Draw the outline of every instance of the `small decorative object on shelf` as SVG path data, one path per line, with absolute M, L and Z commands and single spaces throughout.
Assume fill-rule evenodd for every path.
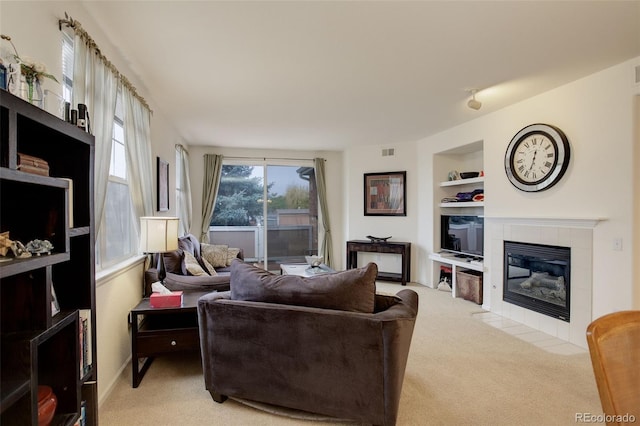
M 448 173 L 448 180 L 451 181 L 459 180 L 460 179 L 460 175 L 458 171 L 454 170 L 453 170 Z
M 475 178 L 479 176 L 481 174 L 478 172 L 461 172 L 460 174 L 460 178 L 463 179 Z
M 0 256 L 6 256 L 11 248 L 11 244 L 12 242 L 9 238 L 9 232 L 7 231 L 5 232 L 0 233 Z
M 57 406 L 57 398 L 50 386 L 39 385 L 38 388 L 38 426 L 49 426 L 53 419 Z
M 11 248 L 15 258 L 27 258 L 33 256 L 20 241 L 15 240 L 11 242 Z
M 44 159 L 21 153 L 18 153 L 18 169 L 23 172 L 45 176 L 49 176 L 49 164 Z
M 391 236 L 387 237 L 377 237 L 369 235 L 365 237 L 367 238 L 372 242 L 386 242 L 389 238 L 390 240 Z
M 26 57 L 20 57 L 15 46 L 11 40 L 10 36 L 2 34 L 0 37 L 10 43 L 15 53 L 14 58 L 20 66 L 21 75 L 23 76 L 27 86 L 26 100 L 31 103 L 43 108 L 43 100 L 41 84 L 43 78 L 48 78 L 58 82 L 56 78 L 51 74 L 48 73 L 45 65 L 30 58 Z M 21 97 L 24 96 L 20 92 Z
M 53 250 L 53 245 L 47 240 L 43 240 L 35 239 L 27 243 L 26 248 L 29 252 L 35 255 L 39 256 L 42 254 L 51 254 L 51 250 Z

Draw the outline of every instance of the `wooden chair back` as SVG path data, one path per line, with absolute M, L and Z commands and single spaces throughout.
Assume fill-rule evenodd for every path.
M 587 340 L 598 390 L 607 425 L 640 424 L 640 311 L 619 311 L 596 319 L 587 328 Z

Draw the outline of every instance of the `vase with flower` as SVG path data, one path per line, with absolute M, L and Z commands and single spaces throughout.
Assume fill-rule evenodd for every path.
M 48 73 L 45 65 L 30 58 L 26 57 L 20 57 L 14 44 L 9 36 L 3 34 L 0 35 L 1 39 L 7 40 L 11 45 L 15 53 L 13 58 L 18 62 L 20 69 L 20 82 L 24 81 L 26 87 L 25 94 L 21 89 L 19 95 L 32 104 L 37 104 L 42 107 L 43 103 L 43 99 L 41 85 L 43 79 L 46 78 L 52 79 L 53 81 L 58 82 L 56 78 L 52 74 Z

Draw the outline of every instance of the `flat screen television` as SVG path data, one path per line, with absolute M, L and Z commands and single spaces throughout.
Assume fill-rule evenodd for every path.
M 475 215 L 441 215 L 441 250 L 461 255 L 477 257 L 483 257 L 484 237 L 484 217 Z

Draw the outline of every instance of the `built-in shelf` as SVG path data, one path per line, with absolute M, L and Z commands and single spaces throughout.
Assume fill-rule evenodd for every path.
M 484 176 L 473 178 L 472 178 L 447 181 L 440 182 L 440 186 L 442 187 L 457 186 L 473 184 L 484 183 Z
M 449 208 L 458 208 L 479 207 L 484 207 L 484 202 L 476 202 L 470 201 L 472 202 L 450 202 L 440 203 L 439 205 L 440 207 Z
M 453 265 L 467 269 L 476 270 L 474 271 L 484 272 L 484 265 L 482 261 L 478 261 L 471 258 L 459 257 L 455 255 L 445 255 L 438 253 L 434 253 L 429 255 L 430 259 L 438 262 Z
M 433 245 L 434 253 L 428 256 L 432 266 L 432 287 L 437 287 L 440 278 L 439 274 L 440 266 L 447 265 L 452 269 L 452 293 L 456 298 L 457 286 L 456 272 L 460 270 L 469 270 L 484 273 L 484 265 L 480 258 L 468 258 L 460 257 L 444 252 L 438 252 L 441 248 L 441 217 L 449 215 L 472 216 L 484 216 L 484 209 L 485 201 L 461 201 L 445 202 L 449 199 L 468 199 L 468 197 L 463 197 L 461 193 L 470 193 L 483 191 L 485 182 L 484 169 L 484 144 L 483 140 L 479 140 L 433 154 L 433 204 L 437 207 L 433 225 L 434 229 L 433 235 L 435 240 Z M 480 176 L 466 179 L 444 180 L 455 171 L 464 172 L 478 172 Z
M 459 257 L 453 254 L 437 253 L 431 253 L 428 258 L 433 262 L 450 265 L 452 270 L 452 280 L 451 285 L 453 298 L 457 297 L 457 272 L 458 268 L 478 271 L 484 273 L 484 266 L 483 262 L 470 257 Z

